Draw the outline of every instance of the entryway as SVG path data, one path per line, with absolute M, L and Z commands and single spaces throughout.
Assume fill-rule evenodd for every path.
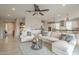
M 5 26 L 4 24 L 5 28 L 4 33 L 6 35 L 10 35 L 14 36 L 15 34 L 15 22 L 5 22 Z

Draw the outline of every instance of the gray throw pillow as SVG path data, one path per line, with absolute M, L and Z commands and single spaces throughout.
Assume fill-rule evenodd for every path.
M 66 34 L 61 34 L 61 37 L 60 35 L 59 40 L 65 40 L 66 36 Z
M 31 32 L 28 31 L 27 34 L 27 36 L 31 36 L 32 35 Z
M 47 36 L 48 34 L 48 32 L 44 32 L 43 30 L 42 35 L 43 36 Z

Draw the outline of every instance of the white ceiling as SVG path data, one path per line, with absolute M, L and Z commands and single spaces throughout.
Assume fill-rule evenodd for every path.
M 71 5 L 69 4 L 65 6 L 63 6 L 60 4 L 38 4 L 39 8 L 42 9 L 49 9 L 49 12 L 44 12 L 46 13 L 42 12 L 46 15 L 45 16 L 41 16 L 39 15 L 37 16 L 44 17 L 48 17 L 46 18 L 50 19 L 54 17 L 56 17 L 58 19 L 65 18 L 68 13 L 69 15 L 69 16 L 73 18 L 74 17 L 78 17 L 79 15 L 79 5 L 75 4 Z M 25 16 L 30 17 L 32 16 L 33 18 L 32 14 L 34 13 L 28 13 L 24 11 L 27 10 L 33 10 L 33 4 L 0 4 L 0 17 L 5 18 L 7 18 L 11 19 L 12 17 L 12 19 L 24 17 Z M 12 11 L 12 7 L 13 8 L 17 9 L 14 11 Z M 10 16 L 7 15 L 10 14 Z M 31 16 L 29 16 L 29 15 L 30 15 Z M 58 15 L 59 15 L 59 16 L 58 17 Z M 35 17 L 35 16 L 34 15 L 34 17 Z

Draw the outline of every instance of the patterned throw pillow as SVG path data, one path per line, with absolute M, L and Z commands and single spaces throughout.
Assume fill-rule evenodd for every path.
M 62 34 L 60 38 L 60 40 L 64 40 L 68 42 L 71 42 L 69 41 L 73 40 L 73 36 L 67 35 L 66 34 Z
M 73 36 L 71 36 L 67 35 L 65 39 L 65 41 L 70 42 L 72 39 L 73 41 Z

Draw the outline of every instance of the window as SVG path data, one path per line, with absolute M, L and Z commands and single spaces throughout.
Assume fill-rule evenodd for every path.
M 59 29 L 60 29 L 60 23 L 56 23 L 55 25 L 56 27 L 54 28 Z
M 68 21 L 66 23 L 66 28 L 69 30 L 73 29 L 72 28 L 72 22 Z

